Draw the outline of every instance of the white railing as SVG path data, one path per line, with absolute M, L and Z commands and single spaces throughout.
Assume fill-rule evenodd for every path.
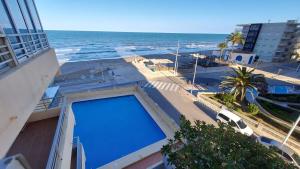
M 3 43 L 4 41 L 4 44 L 0 44 L 0 48 L 6 48 L 8 49 L 0 53 L 0 68 L 2 69 L 12 67 L 23 62 L 29 58 L 49 48 L 50 47 L 48 41 L 47 36 L 44 32 L 40 32 L 38 33 L 31 33 L 9 34 L 1 34 L 0 32 L 0 38 L 4 38 Z M 14 43 L 9 39 L 17 39 L 20 41 L 16 43 Z M 14 62 L 14 64 L 7 64 L 10 62 Z
M 46 167 L 46 169 L 56 169 L 58 161 L 62 160 L 61 159 L 60 154 L 60 150 L 62 143 L 61 137 L 65 134 L 66 126 L 66 105 L 67 104 L 63 104 L 63 106 L 61 110 L 57 126 L 55 134 L 51 148 L 48 160 Z M 64 103 L 66 102 L 66 99 L 64 97 Z
M 83 146 L 80 141 L 79 135 L 78 137 L 73 138 L 75 139 L 76 149 L 76 169 L 85 169 L 85 154 Z
M 56 96 L 58 97 L 49 98 L 41 100 L 40 101 L 35 108 L 34 112 L 38 112 L 47 111 L 49 109 L 59 107 L 62 105 L 63 97 L 61 96 Z

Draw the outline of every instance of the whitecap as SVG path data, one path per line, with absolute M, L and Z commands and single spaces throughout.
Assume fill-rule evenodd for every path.
M 56 48 L 55 51 L 57 55 L 66 55 L 78 52 L 82 49 L 80 48 L 76 47 L 78 48 Z

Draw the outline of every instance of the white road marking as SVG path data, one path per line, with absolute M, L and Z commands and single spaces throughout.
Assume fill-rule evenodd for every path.
M 162 90 L 173 92 L 176 92 L 179 88 L 180 86 L 175 83 L 171 83 L 159 81 L 151 81 L 144 85 L 144 88 L 156 88 Z
M 148 83 L 143 86 L 145 87 L 150 87 L 151 84 L 148 82 Z
M 160 86 L 164 84 L 164 82 L 159 82 L 159 85 L 156 86 L 156 88 L 160 89 Z
M 174 84 L 171 84 L 170 91 L 173 91 Z
M 162 90 L 164 90 L 164 88 L 167 84 L 168 83 L 163 83 L 163 85 L 161 87 Z
M 168 89 L 171 84 L 172 83 L 167 83 L 167 85 L 165 89 L 166 90 L 170 90 Z
M 178 84 L 177 86 L 176 84 L 175 91 L 177 91 L 179 87 Z
M 153 81 L 155 82 L 151 82 L 152 86 L 152 88 L 155 88 L 156 84 L 157 86 L 157 81 Z

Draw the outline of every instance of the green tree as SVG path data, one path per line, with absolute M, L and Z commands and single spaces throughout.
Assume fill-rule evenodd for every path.
M 232 43 L 233 46 L 237 44 L 238 45 L 243 45 L 245 41 L 244 37 L 243 36 L 240 32 L 234 32 L 232 33 L 227 37 L 227 41 Z
M 230 93 L 236 98 L 240 98 L 238 99 L 242 102 L 244 99 L 246 94 L 246 90 L 248 89 L 252 89 L 256 90 L 256 87 L 265 82 L 265 79 L 263 75 L 261 74 L 253 74 L 253 71 L 256 69 L 248 69 L 245 67 L 238 67 L 238 69 L 233 69 L 234 74 L 230 75 L 232 76 L 227 76 L 224 78 L 226 79 L 221 82 L 220 87 L 224 90 L 230 90 Z
M 191 122 L 182 117 L 179 131 L 176 132 L 174 138 L 169 140 L 169 143 L 162 148 L 162 154 L 166 156 L 169 164 L 174 166 L 178 169 L 218 169 L 222 168 L 233 169 L 256 169 L 260 168 L 267 169 L 289 169 L 296 168 L 291 164 L 287 164 L 276 154 L 274 150 L 268 149 L 251 139 L 251 138 L 236 132 L 232 127 L 221 123 L 219 127 L 212 126 L 204 123 L 206 122 L 196 121 L 192 126 Z
M 222 54 L 223 56 L 224 49 L 228 48 L 228 46 L 226 42 L 223 42 L 218 44 L 218 48 L 220 49 L 220 61 L 221 59 Z

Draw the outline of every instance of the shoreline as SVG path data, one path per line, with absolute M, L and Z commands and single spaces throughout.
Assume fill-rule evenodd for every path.
M 174 56 L 175 59 L 175 54 L 174 54 L 168 53 L 170 54 L 155 54 L 141 55 L 137 55 L 133 56 L 133 55 L 115 57 L 111 58 L 103 58 L 95 59 L 79 60 L 69 61 L 63 60 L 59 60 L 58 58 L 59 65 L 61 66 L 66 63 L 70 63 L 87 62 L 93 62 L 93 61 L 97 62 L 102 61 L 107 62 L 105 61 L 120 60 L 124 60 L 137 57 L 142 57 L 148 59 L 168 59 L 172 56 Z M 213 50 L 200 50 L 202 51 L 190 52 L 179 52 L 179 57 L 183 57 L 190 56 L 190 54 L 197 53 L 201 53 L 205 55 L 211 56 L 212 55 L 212 51 L 215 51 Z

